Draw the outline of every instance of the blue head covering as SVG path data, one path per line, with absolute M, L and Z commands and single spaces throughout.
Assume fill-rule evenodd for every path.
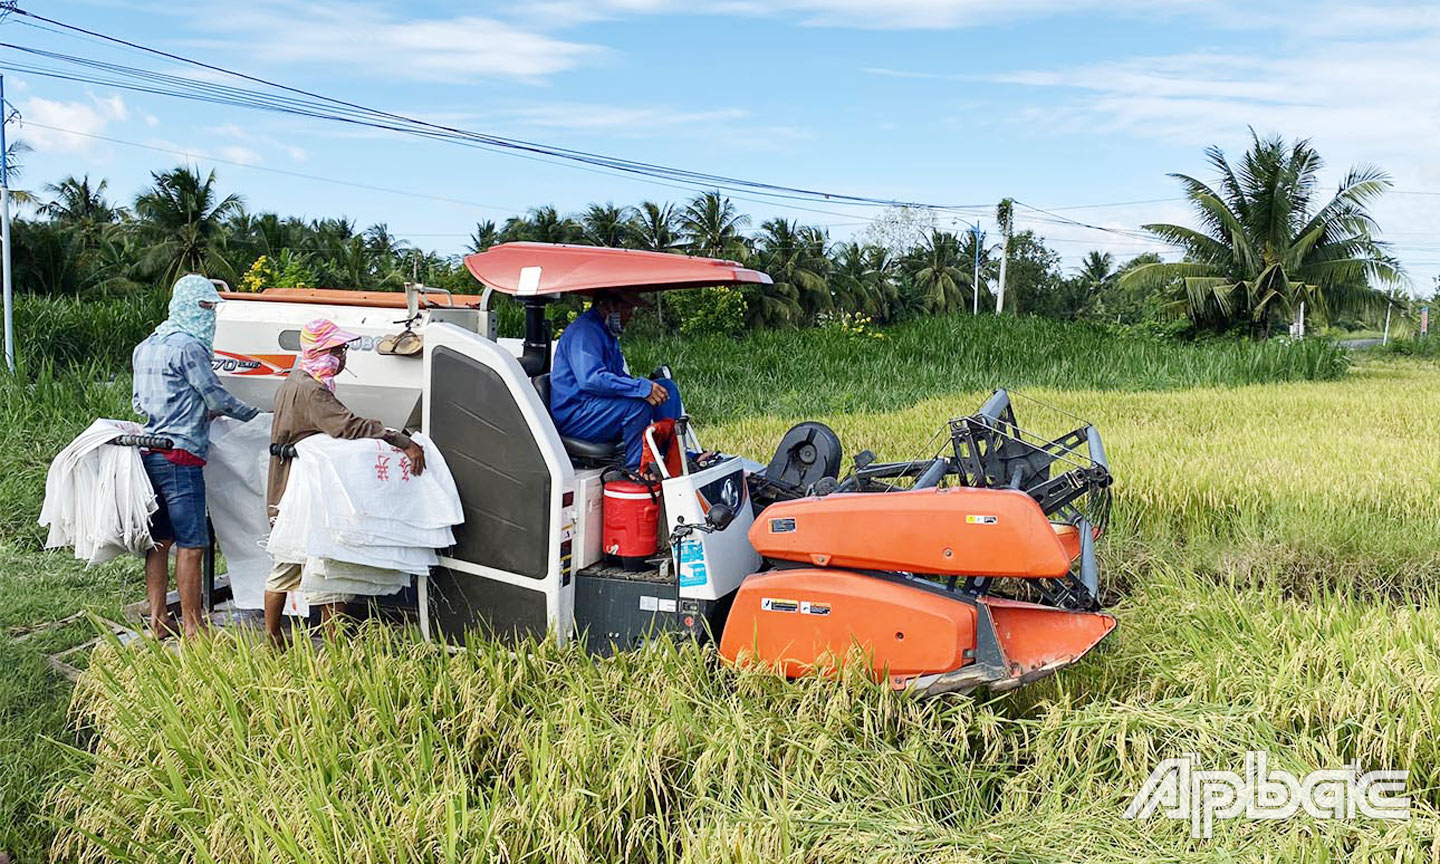
M 219 303 L 221 299 L 211 280 L 196 274 L 189 274 L 178 280 L 174 285 L 168 311 L 168 317 L 155 331 L 156 335 L 163 336 L 179 332 L 187 333 L 200 340 L 208 350 L 212 350 L 216 321 L 216 310 L 202 308 L 199 304 L 203 301 Z

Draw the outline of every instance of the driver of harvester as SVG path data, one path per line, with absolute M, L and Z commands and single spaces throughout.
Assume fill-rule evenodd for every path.
M 666 378 L 655 380 L 631 376 L 617 340 L 629 321 L 637 305 L 647 305 L 636 294 L 616 292 L 596 292 L 589 309 L 565 329 L 556 346 L 551 376 L 550 410 L 560 435 L 602 445 L 623 438 L 626 467 L 637 468 L 641 459 L 643 433 L 650 423 L 661 418 L 678 419 L 682 412 L 680 394 L 673 380 Z

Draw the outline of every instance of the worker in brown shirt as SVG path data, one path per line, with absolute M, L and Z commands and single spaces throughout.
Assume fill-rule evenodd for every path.
M 312 435 L 321 434 L 340 439 L 379 439 L 404 450 L 416 475 L 424 471 L 424 450 L 403 432 L 385 427 L 379 420 L 362 418 L 352 413 L 334 394 L 334 378 L 344 367 L 348 344 L 360 337 L 342 330 L 329 319 L 318 318 L 305 325 L 300 335 L 301 356 L 275 397 L 267 491 L 267 508 L 273 522 L 288 481 L 291 460 L 274 455 L 280 446 L 291 445 Z M 287 592 L 299 589 L 302 575 L 302 564 L 276 561 L 266 581 L 264 605 L 266 630 L 274 644 L 282 644 L 281 621 Z M 320 607 L 322 620 L 328 622 L 350 598 L 340 595 L 318 595 L 308 598 Z

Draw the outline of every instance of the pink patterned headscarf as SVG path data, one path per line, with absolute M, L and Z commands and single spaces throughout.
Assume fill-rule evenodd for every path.
M 361 337 L 339 328 L 334 322 L 324 318 L 317 318 L 307 323 L 300 333 L 301 352 L 299 362 L 300 368 L 333 392 L 335 386 L 334 379 L 340 368 L 340 358 L 329 351 L 334 348 L 349 343 Z

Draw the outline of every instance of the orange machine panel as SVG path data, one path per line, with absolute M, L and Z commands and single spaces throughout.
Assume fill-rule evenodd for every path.
M 802 568 L 770 571 L 749 575 L 737 592 L 722 634 L 720 652 L 726 660 L 751 659 L 774 665 L 784 674 L 794 678 L 843 661 L 853 645 L 872 655 L 876 680 L 887 672 L 894 678 L 952 671 L 970 662 L 965 652 L 975 647 L 976 611 L 973 606 L 923 590 L 841 570 Z
M 1068 665 L 1077 661 L 1114 629 L 1116 622 L 1113 616 L 1103 613 L 1060 609 L 998 597 L 985 597 L 979 601 L 987 607 L 1000 647 L 1013 674 L 1020 675 L 1042 669 Z
M 771 504 L 753 524 L 748 536 L 755 549 L 768 558 L 801 562 L 822 566 L 997 577 L 1062 578 L 1069 570 L 1072 556 L 1035 500 L 1017 490 L 954 488 L 883 493 L 836 494 Z

